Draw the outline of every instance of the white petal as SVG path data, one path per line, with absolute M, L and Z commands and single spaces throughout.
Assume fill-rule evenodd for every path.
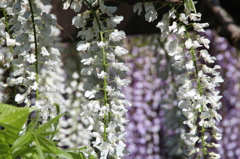
M 46 48 L 44 47 L 42 47 L 41 50 L 41 52 L 40 52 L 42 56 L 49 56 L 50 55 Z
M 19 104 L 23 102 L 25 98 L 25 96 L 21 94 L 17 94 L 15 97 L 15 101 Z
M 85 51 L 90 47 L 90 43 L 86 43 L 80 42 L 77 44 L 77 50 L 80 51 Z

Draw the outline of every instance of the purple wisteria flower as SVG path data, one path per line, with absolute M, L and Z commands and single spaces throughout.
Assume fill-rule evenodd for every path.
M 162 40 L 157 41 L 157 35 L 153 35 L 146 37 L 136 37 L 130 38 L 126 46 L 133 46 L 130 50 L 131 57 L 129 56 L 126 57 L 126 62 L 130 70 L 128 73 L 128 77 L 131 82 L 127 87 L 123 88 L 123 91 L 128 99 L 132 104 L 127 115 L 129 122 L 127 126 L 127 134 L 126 138 L 127 144 L 127 150 L 130 153 L 124 158 L 129 159 L 140 159 L 144 158 L 151 159 L 157 159 L 166 156 L 176 157 L 179 156 L 183 156 L 183 150 L 184 142 L 181 138 L 181 133 L 185 131 L 182 127 L 183 119 L 181 112 L 177 107 L 176 88 L 174 85 L 175 76 L 173 72 L 175 72 L 172 67 L 170 57 L 167 56 L 167 50 L 164 50 L 165 45 L 169 44 Z M 149 41 L 151 41 L 151 45 L 149 45 Z M 148 45 L 144 45 L 146 42 Z

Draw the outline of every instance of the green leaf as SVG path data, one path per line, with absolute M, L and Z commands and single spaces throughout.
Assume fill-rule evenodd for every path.
M 45 159 L 44 156 L 41 146 L 39 142 L 38 137 L 37 135 L 34 135 L 36 144 L 36 148 L 38 153 L 40 157 L 40 159 Z
M 61 114 L 60 113 L 60 108 L 59 104 L 55 103 L 54 102 L 54 106 L 55 106 L 57 111 L 57 115 Z
M 194 0 L 185 0 L 184 5 L 185 9 L 189 12 L 194 11 L 192 12 L 197 13 L 196 10 L 195 5 L 193 1 Z
M 10 147 L 6 140 L 4 133 L 4 131 L 2 130 L 0 130 L 0 159 L 12 159 L 12 158 Z
M 8 154 L 2 154 L 1 150 L 0 152 L 1 154 L 0 155 L 0 159 L 12 159 L 12 156 Z
M 92 154 L 91 156 L 90 154 L 89 159 L 95 159 L 95 158 Z
M 18 138 L 18 136 L 17 132 L 18 132 L 22 129 L 15 128 L 17 127 L 13 127 L 10 125 L 6 125 L 5 123 L 1 123 L 0 121 L 0 126 L 1 124 L 4 128 L 4 130 L 1 130 L 2 135 L 3 134 L 6 141 L 9 145 L 12 145 L 14 141 Z
M 34 140 L 32 134 L 33 133 L 28 132 L 27 131 L 24 135 L 19 137 L 13 144 L 11 148 L 11 149 L 14 153 L 14 149 L 17 147 L 21 147 L 25 145 L 26 144 L 30 143 Z
M 40 135 L 37 136 L 40 144 L 49 152 L 58 156 L 62 158 L 73 159 L 73 158 L 70 154 L 63 150 L 55 146 L 55 144 L 51 141 Z
M 14 149 L 14 153 L 12 153 L 12 156 L 14 159 L 18 156 L 24 159 L 40 159 L 40 158 L 38 154 L 35 146 L 29 147 L 29 145 L 26 145 L 21 147 L 17 147 Z
M 40 133 L 41 136 L 45 136 L 46 137 L 47 136 L 56 134 L 58 131 L 50 131 L 48 132 Z
M 75 153 L 77 152 L 67 152 L 75 159 L 86 159 L 85 155 L 81 152 Z
M 0 132 L 0 159 L 12 159 L 11 154 L 10 146 L 9 145 L 6 141 L 6 139 L 2 130 Z
M 57 111 L 57 115 L 60 115 L 60 108 L 59 104 L 55 103 L 54 102 L 54 106 L 55 106 Z M 54 129 L 57 130 L 58 122 L 60 121 L 58 121 L 54 123 Z
M 198 13 L 196 11 L 195 5 L 193 1 L 194 0 L 188 0 L 189 9 L 190 7 L 191 9 L 194 13 Z
M 62 114 L 60 115 L 59 115 L 51 119 L 43 125 L 39 127 L 36 131 L 37 134 L 39 134 L 43 132 L 49 128 L 52 124 L 58 121 L 61 116 L 62 116 L 66 114 Z
M 37 108 L 27 107 L 17 107 L 15 106 L 2 103 L 0 103 L 0 123 L 4 123 L 5 125 L 9 125 L 9 126 L 17 128 L 18 129 L 14 132 L 16 133 L 20 132 L 19 131 L 27 120 L 28 117 L 31 112 Z
M 5 129 L 3 130 L 6 141 L 9 145 L 12 145 L 14 141 L 18 138 L 18 134 L 24 124 L 25 123 L 26 123 L 28 117 L 31 112 L 37 108 L 22 107 L 18 107 L 2 103 L 0 103 L 0 125 L 4 127 Z
M 79 150 L 83 150 L 88 148 L 85 146 L 78 149 Z

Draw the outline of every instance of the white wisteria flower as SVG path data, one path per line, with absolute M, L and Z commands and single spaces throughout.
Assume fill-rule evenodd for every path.
M 193 27 L 195 31 L 200 32 L 204 32 L 206 31 L 202 28 L 207 27 L 210 25 L 207 23 L 193 23 Z
M 169 27 L 169 32 L 173 32 L 174 33 L 178 31 L 178 27 L 176 22 L 172 22 L 174 23 L 170 26 Z
M 189 15 L 190 19 L 190 20 L 195 21 L 200 21 L 201 19 L 202 14 L 200 13 L 192 13 Z
M 210 40 L 204 37 L 196 36 L 198 37 L 197 40 L 198 40 L 200 44 L 203 44 L 208 50 L 209 48 L 209 46 Z
M 200 51 L 201 56 L 203 57 L 206 62 L 210 63 L 214 63 L 214 60 L 216 60 L 216 58 L 209 55 L 208 51 L 205 49 L 204 49 Z
M 17 94 L 15 97 L 15 101 L 19 104 L 23 102 L 26 98 L 26 95 L 24 94 Z
M 101 42 L 97 42 L 97 46 L 101 48 L 108 46 L 108 42 L 99 41 Z
M 188 70 L 192 70 L 194 68 L 194 64 L 192 60 L 189 60 L 186 64 L 186 69 Z
M 113 68 L 117 70 L 123 71 L 127 71 L 130 69 L 122 63 L 119 63 L 113 62 L 112 65 Z
M 138 11 L 138 15 L 140 15 L 142 11 L 142 3 L 136 3 L 133 7 L 134 14 L 135 13 Z
M 148 10 L 145 15 L 145 17 L 146 21 L 151 22 L 152 22 L 157 19 L 158 15 L 155 9 L 153 8 L 155 7 L 150 7 L 153 9 Z M 149 3 L 148 1 L 147 3 Z
M 12 46 L 19 45 L 21 44 L 15 41 L 17 40 L 13 39 L 10 39 L 8 36 L 6 39 L 7 44 L 6 42 L 7 46 Z
M 179 20 L 185 24 L 188 24 L 188 15 L 187 17 L 185 13 L 180 13 Z
M 107 77 L 107 73 L 102 70 L 100 73 L 97 73 L 97 77 L 100 79 L 103 79 Z
M 169 24 L 169 13 L 165 13 L 163 16 L 162 20 L 158 22 L 159 23 L 155 26 L 161 30 L 161 37 L 165 38 L 169 33 L 169 26 L 168 28 Z
M 90 99 L 94 98 L 96 93 L 97 93 L 97 90 L 87 91 L 89 90 L 87 90 L 84 95 L 86 95 L 84 96 Z
M 120 41 L 125 38 L 126 38 L 126 35 L 124 31 L 122 31 L 114 30 L 114 31 L 110 33 L 109 38 L 110 41 L 116 42 Z
M 81 70 L 81 74 L 84 75 L 91 75 L 93 71 L 93 67 L 91 65 L 90 67 L 84 68 Z
M 80 61 L 84 64 L 82 65 L 91 65 L 93 63 L 94 59 L 95 58 L 90 57 L 89 58 L 83 59 Z
M 127 79 L 121 79 L 118 77 L 116 77 L 116 82 L 118 86 L 127 86 L 131 81 Z
M 86 20 L 85 20 L 83 15 L 81 14 L 79 14 L 72 19 L 72 24 L 77 28 L 78 28 L 82 27 L 86 25 Z
M 46 47 L 42 47 L 41 50 L 41 52 L 40 52 L 42 56 L 49 56 L 51 54 L 47 51 Z
M 176 69 L 180 70 L 184 69 L 186 72 L 180 75 L 177 81 L 181 85 L 177 93 L 179 100 L 178 106 L 182 111 L 183 115 L 187 118 L 183 123 L 187 125 L 190 129 L 189 132 L 184 134 L 188 145 L 188 155 L 196 154 L 196 156 L 206 155 L 209 151 L 207 147 L 209 137 L 208 133 L 212 134 L 212 138 L 216 139 L 221 139 L 221 134 L 217 133 L 216 121 L 220 121 L 222 119 L 221 115 L 216 112 L 221 106 L 219 101 L 221 97 L 216 89 L 223 80 L 219 75 L 220 73 L 216 70 L 220 67 L 217 65 L 212 68 L 208 67 L 207 64 L 215 62 L 216 58 L 210 55 L 206 49 L 198 50 L 203 46 L 208 49 L 210 41 L 206 38 L 199 35 L 193 35 L 187 32 L 187 25 L 191 25 L 196 32 L 205 32 L 204 27 L 208 27 L 208 23 L 195 23 L 201 20 L 201 13 L 191 13 L 192 10 L 188 8 L 185 8 L 185 13 L 178 14 L 178 20 L 175 19 L 174 9 L 168 12 L 168 16 L 164 15 L 162 20 L 158 23 L 157 27 L 161 29 L 162 35 L 163 38 L 171 32 L 178 38 L 169 42 L 168 54 L 174 57 L 175 61 L 173 65 Z M 195 143 L 202 143 L 202 148 L 197 147 Z M 202 135 L 199 136 L 198 131 L 199 127 L 201 129 Z M 198 59 L 203 59 L 206 64 L 202 64 Z M 215 154 L 212 154 L 211 158 L 214 158 Z M 189 24 L 189 20 L 194 22 Z M 218 153 L 215 158 L 218 158 Z M 210 130 L 207 128 L 213 128 Z
M 113 16 L 115 17 L 111 17 L 111 20 L 116 24 L 120 24 L 120 22 L 125 18 L 122 16 Z
M 90 43 L 86 43 L 83 41 L 81 41 L 77 43 L 77 50 L 80 51 L 85 51 L 90 47 Z
M 128 52 L 129 51 L 120 46 L 116 46 L 115 51 L 114 49 L 114 53 L 118 56 L 121 56 L 127 54 Z
M 27 62 L 28 61 L 29 63 L 33 63 L 36 62 L 36 58 L 35 54 L 27 54 L 25 57 Z
M 185 43 L 186 48 L 189 49 L 193 46 L 193 44 L 192 39 L 188 38 L 188 39 Z

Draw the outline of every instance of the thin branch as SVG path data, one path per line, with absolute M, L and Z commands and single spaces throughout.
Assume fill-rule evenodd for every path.
M 107 1 L 113 2 L 124 3 L 133 4 L 137 3 L 152 2 L 157 2 L 161 3 L 176 4 L 183 3 L 183 1 L 181 0 L 109 0 Z
M 68 31 L 64 29 L 61 25 L 57 24 L 56 27 L 60 29 L 62 31 L 66 33 L 69 38 L 73 41 L 74 41 L 74 39 Z
M 235 24 L 234 20 L 231 15 L 228 14 L 228 12 L 224 10 L 218 0 L 203 0 L 204 3 L 210 8 L 220 21 L 222 23 L 222 27 L 219 30 L 219 34 L 222 36 L 227 38 L 235 47 L 240 48 L 240 27 Z

